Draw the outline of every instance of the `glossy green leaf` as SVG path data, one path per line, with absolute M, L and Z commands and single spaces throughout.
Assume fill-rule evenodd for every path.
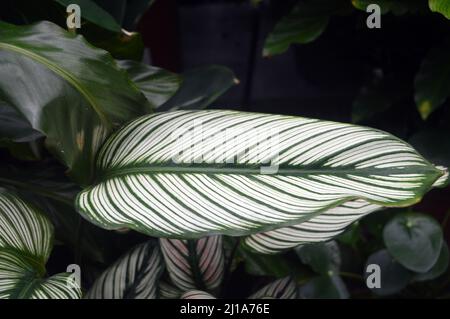
M 290 45 L 296 43 L 305 44 L 316 40 L 325 30 L 328 24 L 331 15 L 348 12 L 350 6 L 346 2 L 339 0 L 308 0 L 300 3 L 293 8 L 291 12 L 279 21 L 272 32 L 268 36 L 265 42 L 263 50 L 263 56 L 270 56 L 283 53 L 288 49 Z
M 415 101 L 418 109 L 423 119 L 427 119 L 429 115 L 443 104 L 450 95 L 450 41 L 447 41 L 443 46 L 432 49 L 424 59 L 415 79 Z
M 265 298 L 282 299 L 293 299 L 297 298 L 297 286 L 293 279 L 289 277 L 279 279 L 263 287 L 249 297 L 249 299 L 261 299 Z
M 380 266 L 380 288 L 371 288 L 372 292 L 378 295 L 385 296 L 394 294 L 399 292 L 405 288 L 413 277 L 413 273 L 404 267 L 394 259 L 391 256 L 387 250 L 383 249 L 373 254 L 368 258 L 365 269 L 367 269 L 367 265 L 371 265 L 372 264 Z M 366 271 L 365 275 L 366 277 L 372 273 Z
M 345 299 L 349 298 L 349 293 L 344 283 L 340 277 L 336 275 L 331 276 L 325 275 L 321 275 L 323 276 L 313 278 L 305 284 L 300 287 L 299 290 L 300 297 L 306 299 Z
M 233 86 L 239 83 L 234 74 L 231 70 L 222 66 L 212 65 L 189 70 L 182 74 L 182 82 L 181 86 L 174 96 L 170 99 L 157 110 L 162 111 L 184 109 L 201 109 L 205 108 L 216 100 L 220 96 Z
M 425 160 L 408 145 L 387 133 L 364 127 L 296 117 L 220 110 L 204 111 L 181 111 L 161 113 L 142 117 L 132 122 L 116 133 L 104 144 L 97 158 L 97 183 L 78 194 L 76 205 L 79 212 L 92 222 L 107 229 L 130 228 L 152 236 L 183 238 L 196 238 L 211 234 L 245 235 L 308 221 L 329 209 L 356 198 L 363 198 L 365 202 L 394 207 L 415 204 L 446 173 Z
M 196 289 L 204 290 L 212 292 L 216 290 L 221 284 L 224 273 L 224 254 L 222 240 L 222 236 L 210 236 L 195 240 L 160 239 L 160 244 L 161 248 L 169 275 L 173 284 L 183 292 Z
M 41 133 L 33 129 L 26 120 L 25 120 L 18 114 L 16 110 L 10 107 L 6 102 L 0 101 L 0 141 L 27 142 L 33 141 L 43 136 Z
M 122 61 L 118 61 L 118 65 L 123 69 L 126 70 L 130 77 L 145 96 L 149 102 L 155 109 L 159 107 L 172 97 L 179 88 L 182 82 L 181 77 L 173 73 L 154 66 L 127 60 Z
M 450 2 L 446 0 L 430 0 L 428 1 L 430 10 L 434 12 L 437 12 L 443 15 L 448 19 L 450 19 Z
M 397 261 L 405 267 L 413 271 L 422 273 L 430 270 L 436 262 L 440 254 L 443 241 L 442 229 L 437 221 L 426 215 L 415 213 L 406 213 L 394 217 L 385 227 L 383 231 L 383 238 L 388 251 Z
M 448 268 L 449 264 L 449 251 L 448 246 L 446 242 L 443 242 L 441 250 L 438 259 L 432 268 L 428 271 L 424 273 L 418 273 L 414 275 L 413 281 L 423 281 L 432 280 L 437 278 L 444 274 Z
M 84 19 L 110 31 L 115 32 L 121 32 L 121 27 L 115 19 L 106 11 L 99 6 L 93 1 L 89 0 L 54 0 L 65 8 L 71 4 L 76 4 L 80 6 L 81 16 Z
M 0 34 L 0 98 L 18 111 L 32 128 L 46 135 L 46 143 L 50 151 L 69 168 L 69 174 L 81 184 L 87 184 L 92 176 L 92 166 L 97 149 L 112 130 L 123 123 L 140 115 L 150 112 L 151 108 L 145 98 L 132 83 L 124 71 L 118 69 L 113 59 L 105 51 L 94 48 L 87 44 L 82 37 L 69 33 L 48 21 L 28 26 L 14 26 L 1 23 Z
M 161 254 L 157 246 L 152 242 L 149 242 L 139 245 L 123 256 L 101 274 L 101 275 L 95 282 L 85 297 L 91 299 L 156 299 L 158 296 L 158 281 L 163 269 L 163 263 Z
M 336 241 L 331 241 L 326 243 L 310 244 L 306 245 L 296 248 L 297 253 L 303 263 L 309 265 L 313 270 L 319 274 L 328 275 L 332 275 L 338 273 L 340 268 L 341 262 L 341 257 L 339 247 Z
M 82 295 L 80 288 L 69 273 L 58 274 L 48 278 L 43 278 L 46 272 L 45 265 L 49 257 L 52 248 L 53 234 L 53 227 L 48 219 L 39 211 L 12 193 L 0 189 L 0 299 L 6 299 L 68 299 L 78 298 Z

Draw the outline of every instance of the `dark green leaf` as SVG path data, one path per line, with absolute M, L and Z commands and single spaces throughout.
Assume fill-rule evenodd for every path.
M 80 6 L 81 12 L 81 17 L 101 27 L 114 32 L 121 32 L 121 27 L 113 17 L 106 11 L 99 6 L 93 1 L 89 0 L 54 0 L 63 6 L 66 7 L 71 4 L 76 4 Z
M 2 24 L 0 30 L 0 95 L 0 99 L 16 109 L 27 122 L 35 129 L 46 135 L 46 144 L 50 151 L 69 168 L 69 174 L 81 184 L 87 184 L 92 177 L 93 161 L 98 148 L 113 129 L 138 116 L 151 111 L 151 107 L 143 95 L 132 83 L 124 71 L 118 69 L 113 59 L 105 51 L 89 46 L 82 37 L 70 33 L 49 22 L 42 22 L 31 26 L 15 26 Z
M 322 275 L 322 276 L 313 278 L 305 284 L 299 288 L 301 298 L 310 299 L 347 299 L 349 296 L 349 294 L 345 284 L 339 276 L 335 275 L 334 276 Z
M 279 278 L 287 276 L 299 268 L 298 266 L 283 255 L 267 255 L 254 253 L 242 247 L 240 247 L 238 252 L 244 263 L 246 271 L 250 274 L 261 276 L 271 276 Z
M 338 244 L 334 241 L 323 243 L 309 244 L 299 247 L 295 249 L 302 262 L 310 266 L 313 270 L 319 274 L 326 275 L 330 275 L 336 274 L 339 270 L 341 263 L 341 259 L 340 252 Z
M 424 273 L 416 273 L 413 279 L 415 281 L 423 281 L 432 280 L 437 278 L 443 274 L 444 274 L 447 269 L 448 269 L 449 261 L 449 250 L 447 245 L 444 241 L 437 261 L 435 264 L 428 272 Z
M 142 92 L 153 107 L 158 108 L 171 98 L 179 88 L 181 83 L 181 79 L 178 75 L 162 69 L 160 68 L 137 62 L 125 60 L 126 61 L 118 61 L 119 66 L 125 70 L 126 70 L 130 77 Z
M 439 224 L 431 217 L 422 214 L 414 213 L 406 213 L 394 217 L 385 227 L 383 231 L 383 238 L 388 251 L 400 264 L 409 269 L 416 272 L 426 272 L 430 270 L 436 262 L 440 253 L 443 240 L 442 230 Z
M 33 129 L 28 122 L 19 115 L 16 110 L 11 107 L 6 103 L 0 100 L 0 141 L 4 140 L 18 142 L 28 142 L 33 141 L 43 136 L 41 133 Z
M 368 258 L 365 269 L 367 269 L 367 266 L 373 264 L 380 266 L 380 288 L 371 288 L 371 291 L 378 295 L 385 296 L 394 294 L 399 292 L 407 286 L 411 279 L 413 275 L 413 273 L 404 267 L 390 256 L 387 250 L 383 249 L 373 254 Z M 366 279 L 371 273 L 364 272 Z
M 266 39 L 263 50 L 263 56 L 270 56 L 283 53 L 288 49 L 291 44 L 298 43 L 303 44 L 311 42 L 315 40 L 323 33 L 327 26 L 331 15 L 344 13 L 349 11 L 349 3 L 341 0 L 308 0 L 296 5 L 289 14 L 281 19 Z
M 427 119 L 429 115 L 443 104 L 450 95 L 450 39 L 443 46 L 432 49 L 423 61 L 420 69 L 415 78 L 415 101 L 418 109 L 423 119 Z
M 205 108 L 213 102 L 230 88 L 238 83 L 233 72 L 228 68 L 221 66 L 212 65 L 210 66 L 201 67 L 184 72 L 182 76 L 183 81 L 180 88 L 175 95 L 157 110 L 161 111 L 183 109 L 201 109 Z
M 381 13 L 383 14 L 391 12 L 396 15 L 402 15 L 409 12 L 415 12 L 420 10 L 422 11 L 426 6 L 423 0 L 351 0 L 354 7 L 361 10 L 366 11 L 367 6 L 371 4 L 375 4 L 379 5 L 381 9 Z

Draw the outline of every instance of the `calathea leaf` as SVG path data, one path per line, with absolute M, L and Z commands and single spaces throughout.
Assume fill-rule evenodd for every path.
M 223 278 L 224 268 L 224 254 L 221 236 L 211 236 L 196 240 L 160 239 L 161 248 L 170 277 L 174 285 L 183 291 L 198 289 L 213 291 L 219 287 Z
M 180 298 L 181 299 L 216 299 L 215 297 L 208 293 L 204 291 L 196 290 L 192 290 L 183 294 Z
M 126 71 L 134 82 L 145 96 L 152 106 L 156 109 L 163 104 L 173 96 L 180 86 L 181 82 L 181 77 L 176 74 L 170 72 L 157 67 L 129 60 L 120 60 L 122 61 L 117 61 L 119 66 Z
M 50 298 L 54 299 L 79 298 L 81 294 L 81 289 L 69 273 L 61 273 L 48 278 L 43 278 L 46 272 L 45 265 L 52 249 L 53 227 L 47 218 L 35 208 L 31 206 L 12 193 L 0 189 L 0 299 L 8 298 L 15 299 L 19 298 L 34 299 Z
M 89 299 L 156 299 L 158 295 L 158 281 L 163 269 L 161 254 L 157 246 L 152 242 L 147 242 L 136 247 L 122 257 L 106 270 L 102 274 L 95 282 L 86 296 Z
M 70 175 L 81 184 L 89 184 L 95 153 L 110 132 L 123 123 L 143 114 L 150 112 L 151 108 L 144 96 L 132 83 L 124 71 L 118 69 L 116 63 L 107 52 L 90 46 L 82 37 L 68 32 L 49 22 L 42 22 L 29 26 L 15 26 L 0 22 L 0 99 L 16 110 L 29 124 L 34 129 L 46 135 L 46 144 L 50 151 L 69 168 Z
M 411 205 L 417 202 L 445 172 L 435 167 L 418 154 L 411 146 L 387 133 L 365 127 L 289 116 L 211 110 L 207 111 L 177 111 L 146 116 L 133 121 L 115 134 L 103 145 L 97 160 L 97 183 L 79 193 L 76 200 L 77 211 L 94 223 L 108 229 L 128 227 L 152 236 L 183 238 L 196 238 L 211 234 L 245 235 L 306 222 L 335 206 L 359 198 L 373 204 L 394 207 Z
M 279 279 L 265 286 L 250 296 L 249 299 L 273 298 L 278 299 L 293 299 L 297 298 L 297 286 L 291 277 L 287 277 L 285 278 Z
M 364 200 L 355 200 L 344 203 L 339 206 L 330 209 L 317 216 L 312 218 L 308 221 L 292 226 L 280 228 L 266 232 L 254 234 L 244 239 L 244 245 L 260 253 L 276 253 L 305 243 L 326 241 L 340 234 L 352 223 L 366 215 L 382 208 L 380 205 L 372 204 Z

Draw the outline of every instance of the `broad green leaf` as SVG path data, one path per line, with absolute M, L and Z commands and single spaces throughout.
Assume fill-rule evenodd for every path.
M 297 253 L 303 263 L 309 265 L 313 270 L 319 274 L 326 275 L 330 275 L 338 273 L 340 268 L 341 262 L 341 257 L 339 248 L 338 244 L 334 241 L 330 241 L 330 242 L 314 244 L 310 244 L 298 247 L 296 250 Z
M 264 298 L 285 299 L 297 299 L 297 286 L 293 279 L 289 277 L 285 278 L 279 279 L 265 286 L 250 296 L 249 299 L 260 299 Z
M 435 264 L 440 254 L 443 241 L 443 237 L 442 230 L 438 222 L 431 217 L 422 214 L 414 213 L 405 213 L 394 217 L 385 227 L 383 231 L 383 238 L 388 251 L 397 261 L 405 267 L 413 271 L 423 273 L 429 271 Z
M 84 19 L 110 31 L 115 32 L 121 32 L 121 27 L 115 19 L 106 11 L 99 6 L 93 1 L 89 0 L 54 0 L 66 8 L 69 4 L 76 4 L 80 6 L 81 16 Z
M 325 275 L 321 275 L 323 276 L 316 277 L 312 279 L 305 284 L 300 287 L 299 290 L 300 298 L 311 299 L 345 299 L 349 298 L 349 294 L 345 284 L 340 277 L 336 275 L 331 276 Z
M 106 270 L 102 274 L 95 282 L 85 297 L 91 299 L 156 299 L 158 296 L 158 281 L 163 269 L 163 263 L 160 251 L 156 245 L 152 242 L 147 242 L 136 247 L 122 257 Z
M 78 298 L 82 295 L 80 288 L 69 273 L 61 273 L 48 278 L 43 278 L 46 272 L 45 265 L 49 257 L 52 248 L 53 234 L 53 227 L 48 219 L 34 207 L 31 206 L 12 193 L 0 189 L 0 298 L 17 299 L 45 299 L 50 298 L 55 299 Z
M 180 76 L 160 68 L 128 60 L 118 61 L 118 65 L 125 70 L 126 70 L 130 77 L 145 96 L 150 103 L 155 109 L 162 105 L 173 96 L 180 86 L 182 80 Z
M 428 3 L 429 3 L 429 7 L 431 11 L 440 13 L 443 15 L 448 19 L 450 19 L 450 2 L 446 0 L 429 0 Z
M 263 56 L 270 56 L 283 53 L 288 49 L 290 45 L 296 43 L 305 44 L 314 41 L 323 33 L 327 26 L 331 15 L 348 12 L 349 6 L 347 2 L 340 0 L 309 0 L 300 3 L 293 8 L 291 12 L 280 20 L 266 39 L 263 50 Z
M 210 65 L 189 70 L 182 74 L 182 82 L 181 86 L 174 96 L 161 106 L 158 110 L 162 111 L 184 109 L 201 109 L 205 108 L 216 100 L 220 96 L 233 86 L 239 83 L 232 71 L 226 67 L 214 65 Z
M 420 156 L 407 144 L 387 133 L 364 127 L 296 117 L 220 110 L 204 111 L 182 111 L 162 113 L 142 117 L 130 123 L 115 134 L 104 144 L 97 158 L 97 183 L 81 191 L 76 200 L 77 210 L 90 221 L 107 229 L 130 228 L 152 236 L 179 238 L 196 238 L 211 234 L 245 235 L 284 226 L 296 225 L 318 216 L 327 210 L 350 200 L 360 198 L 375 204 L 394 207 L 411 205 L 417 202 L 445 172 L 436 168 Z
M 366 11 L 368 6 L 371 4 L 375 4 L 380 5 L 381 13 L 384 14 L 391 12 L 396 15 L 401 15 L 414 12 L 421 11 L 425 11 L 422 9 L 426 9 L 426 5 L 423 0 L 351 0 L 354 7 L 360 10 Z
M 258 233 L 245 238 L 244 244 L 254 250 L 261 253 L 271 254 L 295 247 L 302 244 L 312 242 L 320 242 L 328 240 L 340 234 L 352 223 L 366 215 L 381 209 L 381 205 L 371 204 L 364 200 L 355 200 L 344 203 L 339 206 L 327 210 L 305 222 L 293 226 L 280 228 L 266 232 Z
M 368 258 L 365 269 L 367 269 L 367 265 L 374 264 L 380 266 L 380 288 L 370 288 L 372 292 L 378 295 L 383 296 L 391 295 L 399 292 L 405 288 L 408 284 L 413 276 L 413 273 L 404 267 L 394 259 L 391 256 L 387 250 L 383 249 L 373 254 Z M 371 273 L 365 272 L 366 279 Z
M 444 45 L 440 47 L 434 48 L 430 51 L 423 61 L 419 71 L 416 76 L 415 81 L 415 101 L 419 112 L 424 120 L 428 118 L 429 115 L 443 104 L 450 95 L 450 41 L 446 41 Z
M 180 298 L 181 299 L 216 299 L 215 297 L 208 293 L 203 291 L 197 290 L 192 290 L 183 294 Z
M 445 273 L 448 268 L 449 262 L 449 252 L 448 245 L 444 242 L 443 242 L 441 250 L 438 259 L 434 265 L 430 270 L 425 273 L 418 273 L 414 275 L 413 281 L 423 281 L 432 280 L 437 278 Z
M 142 37 L 140 33 L 123 30 L 119 33 L 113 33 L 97 28 L 94 26 L 85 26 L 80 32 L 88 41 L 96 47 L 107 51 L 116 59 L 125 60 L 142 61 L 145 49 Z
M 31 128 L 27 121 L 22 118 L 17 112 L 6 103 L 0 100 L 0 141 L 27 142 L 33 141 L 43 136 L 42 134 L 35 130 Z
M 123 123 L 140 115 L 150 112 L 151 108 L 145 98 L 132 83 L 124 71 L 118 69 L 113 59 L 105 51 L 93 48 L 84 41 L 82 37 L 69 33 L 48 21 L 28 26 L 14 26 L 1 23 L 0 34 L 0 98 L 18 111 L 32 128 L 46 135 L 46 143 L 50 151 L 69 168 L 69 174 L 80 184 L 89 183 L 92 173 L 92 167 L 96 151 L 111 131 Z
M 213 292 L 219 287 L 222 281 L 224 272 L 224 254 L 221 236 L 211 236 L 195 240 L 160 239 L 160 244 L 161 248 L 169 275 L 173 284 L 184 292 L 187 291 L 197 289 Z

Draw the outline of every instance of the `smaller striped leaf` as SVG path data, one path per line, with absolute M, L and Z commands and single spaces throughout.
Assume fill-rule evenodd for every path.
M 216 299 L 215 297 L 208 293 L 204 291 L 196 290 L 192 290 L 183 294 L 180 299 Z
M 183 291 L 198 289 L 209 291 L 215 291 L 220 285 L 222 281 L 224 272 L 224 253 L 222 241 L 222 236 L 210 236 L 195 240 L 188 240 L 168 239 L 160 238 L 160 242 L 161 248 L 172 283 L 177 287 Z
M 246 237 L 244 241 L 245 246 L 260 253 L 271 254 L 280 252 L 306 243 L 326 241 L 340 234 L 345 230 L 347 226 L 368 214 L 381 209 L 381 206 L 369 203 L 363 200 L 350 201 L 339 206 L 328 210 L 320 215 L 300 224 L 288 227 L 280 228 L 270 231 L 256 234 Z
M 43 278 L 46 273 L 45 266 L 51 252 L 53 239 L 53 226 L 45 215 L 12 193 L 0 189 L 0 299 L 19 299 L 79 299 L 82 291 L 70 273 L 61 273 L 48 278 Z
M 158 288 L 158 282 L 163 270 L 163 266 L 161 254 L 157 246 L 152 242 L 147 242 L 137 246 L 118 260 L 101 274 L 99 278 L 96 280 L 86 296 L 87 299 L 156 299 L 159 293 Z
M 250 296 L 249 299 L 261 299 L 265 298 L 282 299 L 297 299 L 297 285 L 291 277 L 284 277 L 286 278 L 279 279 L 265 286 Z

